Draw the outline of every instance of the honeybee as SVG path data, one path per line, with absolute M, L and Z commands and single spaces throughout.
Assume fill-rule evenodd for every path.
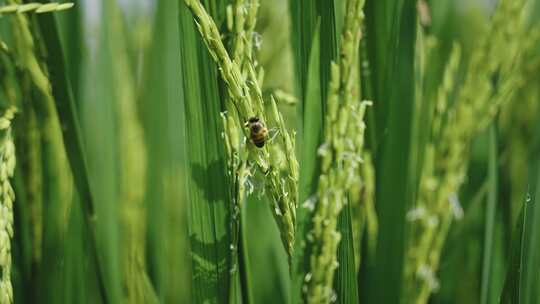
M 261 148 L 264 146 L 268 132 L 268 130 L 258 117 L 252 117 L 245 123 L 245 127 L 248 127 L 250 132 L 249 136 L 251 140 L 256 147 Z

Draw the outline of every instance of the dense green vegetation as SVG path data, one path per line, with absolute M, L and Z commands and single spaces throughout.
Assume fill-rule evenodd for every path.
M 0 303 L 540 303 L 540 107 L 540 0 L 459 1 L 445 0 L 153 0 L 143 1 L 79 0 L 63 3 L 51 1 L 0 0 Z

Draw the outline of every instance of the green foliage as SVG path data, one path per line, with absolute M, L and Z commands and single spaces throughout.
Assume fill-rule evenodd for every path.
M 531 162 L 530 188 L 525 194 L 521 212 L 512 244 L 512 257 L 500 303 L 533 303 L 537 298 L 540 281 L 538 274 L 534 269 L 538 269 L 540 261 L 538 236 L 540 211 L 536 203 L 539 196 L 539 178 L 540 174 L 539 167 L 540 163 L 538 157 L 539 139 L 537 135 L 534 140 L 534 145 L 531 151 Z
M 153 34 L 155 38 L 146 53 L 144 83 L 140 96 L 140 115 L 144 128 L 148 151 L 148 166 L 146 208 L 148 215 L 147 227 L 149 275 L 155 287 L 157 295 L 161 303 L 189 302 L 191 284 L 178 284 L 174 282 L 190 282 L 190 263 L 187 218 L 187 199 L 185 195 L 185 178 L 183 174 L 186 167 L 183 160 L 184 154 L 182 143 L 186 140 L 184 123 L 185 119 L 182 102 L 183 91 L 181 74 L 178 72 L 181 67 L 179 23 L 179 4 L 175 1 L 161 0 L 158 4 L 154 21 Z
M 188 221 L 193 277 L 192 300 L 197 303 L 210 302 L 226 302 L 229 298 L 231 255 L 231 234 L 229 225 L 232 207 L 228 195 L 228 184 L 225 154 L 221 140 L 222 127 L 219 115 L 221 108 L 217 79 L 217 71 L 197 31 L 190 12 L 185 5 L 180 4 L 180 27 L 184 110 L 185 114 L 186 151 L 188 201 L 190 202 Z
M 539 0 L 500 0 L 491 6 L 481 1 L 379 0 L 363 0 L 226 0 L 152 0 L 149 9 L 138 1 L 50 1 L 0 0 L 0 115 L 0 156 L 0 303 L 394 303 L 538 303 L 540 283 L 540 210 L 537 203 L 540 192 L 540 111 Z M 267 129 L 264 148 L 255 147 L 247 120 L 256 115 Z M 93 2 L 100 5 L 99 13 L 89 10 Z
M 306 101 L 304 108 L 307 114 L 305 119 L 301 120 L 305 129 L 312 130 L 302 137 L 301 152 L 301 165 L 299 184 L 299 199 L 302 204 L 297 213 L 297 234 L 303 240 L 311 228 L 312 223 L 309 219 L 309 210 L 302 207 L 304 202 L 308 201 L 310 197 L 316 190 L 316 177 L 320 171 L 320 167 L 317 161 L 317 157 L 316 152 L 322 140 L 323 126 L 324 119 L 323 112 L 323 104 L 319 86 L 320 76 L 320 39 L 319 26 L 317 26 L 310 55 L 309 76 L 305 96 Z M 292 303 L 298 302 L 301 297 L 302 288 L 306 272 L 309 266 L 310 247 L 305 247 L 306 244 L 301 241 L 296 243 L 293 260 L 292 285 Z
M 361 302 L 374 303 L 398 303 L 401 296 L 403 270 L 408 228 L 405 221 L 405 215 L 412 204 L 414 185 L 414 144 L 413 122 L 415 118 L 415 85 L 409 80 L 414 79 L 416 28 L 416 1 L 366 1 L 366 22 L 368 42 L 368 58 L 371 66 L 375 115 L 375 123 L 367 126 L 375 129 L 376 135 L 375 157 L 376 177 L 376 208 L 379 226 L 375 255 L 368 256 L 361 267 L 360 290 Z
M 511 257 L 509 261 L 509 266 L 503 290 L 500 299 L 500 303 L 533 303 L 537 299 L 538 287 L 540 283 L 540 279 L 537 272 L 533 270 L 539 267 L 540 260 L 538 252 L 538 223 L 539 209 L 535 203 L 539 195 L 538 191 L 539 187 L 538 180 L 539 173 L 538 148 L 538 137 L 536 137 L 534 147 L 532 150 L 531 165 L 530 188 L 525 194 L 521 211 L 513 237 Z

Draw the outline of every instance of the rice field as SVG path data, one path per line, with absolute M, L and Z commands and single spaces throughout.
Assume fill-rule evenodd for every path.
M 129 0 L 91 0 L 53 1 L 0 0 L 0 303 L 276 303 L 417 304 L 476 303 L 527 304 L 540 303 L 540 75 L 540 0 Z

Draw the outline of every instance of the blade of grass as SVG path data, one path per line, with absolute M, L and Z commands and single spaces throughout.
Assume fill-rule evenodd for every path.
M 358 291 L 358 283 L 357 279 L 353 243 L 353 239 L 351 219 L 351 211 L 350 204 L 347 204 L 343 209 L 339 217 L 338 222 L 339 231 L 341 234 L 341 241 L 338 248 L 338 255 L 339 267 L 337 268 L 334 280 L 334 290 L 336 290 L 337 299 L 339 299 L 339 303 L 345 303 L 350 304 L 359 302 Z
M 540 209 L 539 205 L 540 197 L 540 138 L 536 132 L 537 136 L 535 146 L 532 150 L 531 168 L 533 168 L 530 179 L 531 188 L 525 199 L 524 214 L 523 241 L 521 249 L 521 267 L 519 293 L 519 303 L 533 303 L 538 300 L 540 284 L 540 272 L 537 270 L 540 269 Z M 540 124 L 538 124 L 537 130 L 540 130 Z
M 393 68 L 395 54 L 391 51 L 396 50 L 397 42 L 396 36 L 399 32 L 400 14 L 403 4 L 403 0 L 397 1 L 386 1 L 367 0 L 365 7 L 366 23 L 367 49 L 367 55 L 370 67 L 372 88 L 371 90 L 376 106 L 374 107 L 375 115 L 375 124 L 376 138 L 379 139 L 384 131 L 384 117 L 387 113 L 390 105 L 390 101 L 388 97 L 389 92 L 385 89 L 385 85 L 389 79 L 389 73 Z
M 509 266 L 499 303 L 503 304 L 520 303 L 519 299 L 520 283 L 520 275 L 522 266 L 521 255 L 521 251 L 523 243 L 524 222 L 525 214 L 525 209 L 522 207 L 517 223 L 516 228 L 513 235 L 511 249 L 511 254 L 509 260 Z
M 112 14 L 111 7 L 114 3 L 107 4 L 103 2 L 100 17 L 101 22 L 98 31 L 99 35 L 98 39 L 99 45 L 96 50 L 96 56 L 88 58 L 85 66 L 84 85 L 81 106 L 81 117 L 87 155 L 90 179 L 95 200 L 95 211 L 99 220 L 99 225 L 96 230 L 98 243 L 102 257 L 105 286 L 110 303 L 118 303 L 122 296 L 122 283 L 120 249 L 121 234 L 119 221 L 121 212 L 119 186 L 121 182 L 119 164 L 120 149 L 118 144 L 120 135 L 118 128 L 118 101 L 120 84 L 115 77 L 118 68 L 113 58 L 114 43 L 112 37 Z
M 253 294 L 254 303 L 290 303 L 289 292 L 289 268 L 287 255 L 281 243 L 279 232 L 272 218 L 271 212 L 267 206 L 267 202 L 251 197 L 244 204 L 244 220 L 242 227 L 246 236 L 247 242 L 249 265 L 251 272 L 251 290 Z
M 504 285 L 500 299 L 500 303 L 534 303 L 534 299 L 538 298 L 538 289 L 540 285 L 540 278 L 538 270 L 540 266 L 540 207 L 538 207 L 538 199 L 540 196 L 540 137 L 538 136 L 540 129 L 540 121 L 537 121 L 536 131 L 537 131 L 531 150 L 529 185 L 529 189 L 525 195 L 524 201 L 513 237 L 509 265 Z
M 84 153 L 78 119 L 76 113 L 69 80 L 66 76 L 66 71 L 62 49 L 54 15 L 50 14 L 39 14 L 38 19 L 40 27 L 47 30 L 42 33 L 43 37 L 49 56 L 47 56 L 47 65 L 49 69 L 49 75 L 56 103 L 56 107 L 62 127 L 61 129 L 66 152 L 73 175 L 74 180 L 83 205 L 85 223 L 89 234 L 90 248 L 92 255 L 93 263 L 96 271 L 101 298 L 104 303 L 108 302 L 104 284 L 103 273 L 98 251 L 96 237 L 96 215 L 92 196 L 88 179 L 87 167 Z
M 39 297 L 48 302 L 56 303 L 61 302 L 63 294 L 55 291 L 60 290 L 65 281 L 62 265 L 65 259 L 64 241 L 67 225 L 66 221 L 70 203 L 72 200 L 72 187 L 68 164 L 66 160 L 62 145 L 61 135 L 59 125 L 55 128 L 53 127 L 42 133 L 50 133 L 42 137 L 43 156 L 42 154 L 43 168 L 42 172 L 44 181 L 43 196 L 44 201 L 42 214 L 43 218 L 42 236 L 43 234 L 42 247 L 43 253 L 38 275 L 40 282 Z
M 538 217 L 540 208 L 535 208 L 535 200 L 540 194 L 538 190 L 540 186 L 536 177 L 540 175 L 539 168 L 535 167 L 536 172 L 531 175 L 537 176 L 531 181 L 536 183 L 535 189 L 537 190 L 532 197 L 530 192 L 526 193 L 523 205 L 513 237 L 512 246 L 512 251 L 509 262 L 509 267 L 500 299 L 500 303 L 533 303 L 538 290 L 539 279 L 537 270 L 539 266 L 538 247 L 538 241 L 536 240 L 539 223 Z M 529 269 L 529 267 L 536 267 L 535 269 Z
M 84 230 L 84 220 L 79 197 L 75 196 L 73 200 L 64 244 L 65 250 L 65 258 L 63 270 L 65 274 L 65 285 L 63 286 L 62 303 L 95 303 L 100 302 L 100 296 L 96 284 L 97 283 L 94 271 L 91 267 L 91 256 L 88 254 L 89 242 Z
M 149 175 L 147 181 L 146 207 L 148 214 L 148 248 L 149 272 L 160 301 L 166 303 L 188 303 L 191 284 L 190 268 L 185 266 L 191 262 L 188 254 L 187 209 L 187 202 L 183 185 L 183 148 L 180 144 L 185 143 L 183 108 L 181 102 L 182 86 L 178 85 L 182 80 L 180 73 L 180 40 L 178 18 L 179 1 L 159 0 L 155 16 L 151 47 L 146 56 L 146 65 L 142 74 L 144 78 L 140 104 L 148 152 Z
M 318 23 L 315 30 L 310 56 L 308 76 L 305 94 L 305 104 L 303 108 L 306 117 L 301 120 L 302 129 L 311 130 L 302 135 L 301 155 L 302 163 L 300 174 L 299 189 L 299 202 L 304 202 L 315 193 L 317 184 L 318 174 L 320 170 L 320 165 L 318 161 L 316 152 L 322 141 L 322 135 L 324 123 L 324 98 L 321 92 L 320 85 L 321 78 L 320 51 L 320 24 Z M 303 224 L 306 215 L 305 208 L 299 208 L 297 213 L 299 226 Z M 301 235 L 300 229 L 296 231 Z
M 320 33 L 319 46 L 319 60 L 320 70 L 319 89 L 324 101 L 328 93 L 328 82 L 330 78 L 330 62 L 336 58 L 337 52 L 338 41 L 341 28 L 336 26 L 336 18 L 335 13 L 340 11 L 343 6 L 341 0 L 326 1 L 320 0 L 314 1 L 300 0 L 298 1 L 290 1 L 290 8 L 292 29 L 291 34 L 294 57 L 297 94 L 300 100 L 297 110 L 301 121 L 303 121 L 309 113 L 305 108 L 308 101 L 306 95 L 308 90 L 307 86 L 311 73 L 310 68 L 312 60 L 311 54 L 314 45 L 313 42 L 317 29 Z M 303 137 L 303 123 L 298 124 L 298 140 L 301 141 Z
M 80 102 L 80 82 L 81 66 L 84 55 L 86 51 L 82 33 L 83 27 L 83 21 L 82 17 L 83 9 L 82 1 L 78 0 L 70 0 L 74 5 L 67 14 L 57 14 L 58 22 L 62 45 L 65 52 L 65 58 L 67 70 L 73 94 L 75 97 L 75 102 Z
M 338 55 L 338 48 L 341 31 L 341 28 L 337 28 L 336 23 L 336 18 L 335 11 L 339 12 L 343 6 L 341 0 L 326 1 L 322 0 L 317 0 L 317 9 L 320 20 L 320 83 L 319 85 L 323 102 L 323 116 L 326 112 L 327 98 L 329 89 L 330 75 L 330 68 L 331 62 L 336 60 Z M 306 112 L 301 115 L 305 116 Z
M 494 275 L 492 267 L 494 251 L 494 241 L 497 199 L 498 183 L 497 171 L 498 167 L 497 156 L 497 137 L 495 125 L 492 125 L 489 130 L 489 142 L 488 181 L 489 185 L 486 209 L 485 214 L 484 247 L 482 270 L 482 278 L 480 303 L 484 304 L 489 303 L 489 298 L 490 290 L 493 286 L 492 279 L 495 275 Z
M 299 116 L 303 118 L 304 108 L 304 98 L 309 77 L 310 57 L 313 47 L 312 39 L 315 37 L 315 33 L 319 30 L 316 26 L 319 21 L 318 19 L 314 1 L 294 0 L 289 2 L 289 9 L 291 17 L 291 42 L 294 55 L 296 92 L 300 101 L 298 105 L 298 113 L 303 114 Z M 300 128 L 298 134 L 302 134 Z
M 88 179 L 87 169 L 80 132 L 80 128 L 73 101 L 70 84 L 65 72 L 65 65 L 63 57 L 63 52 L 56 27 L 56 22 L 53 15 L 47 14 L 40 14 L 38 20 L 41 26 L 47 29 L 43 34 L 44 41 L 47 47 L 49 54 L 54 54 L 47 57 L 47 63 L 49 68 L 51 84 L 52 84 L 59 116 L 63 126 L 62 129 L 66 146 L 67 154 L 74 172 L 74 178 L 79 190 L 85 201 L 85 206 L 90 219 L 94 216 L 93 202 L 90 190 Z
M 249 304 L 254 302 L 252 286 L 252 278 L 253 278 L 249 256 L 248 239 L 247 228 L 248 230 L 247 222 L 247 218 L 246 201 L 242 206 L 240 222 L 239 228 L 238 255 L 238 261 L 239 275 L 238 275 L 240 282 L 239 286 L 241 294 L 241 301 L 238 302 Z
M 228 182 L 226 176 L 226 163 L 221 136 L 222 128 L 219 114 L 221 107 L 215 66 L 199 37 L 191 14 L 185 5 L 180 4 L 180 36 L 184 98 L 186 142 L 187 171 L 189 177 L 186 187 L 191 205 L 189 211 L 189 231 L 191 243 L 193 281 L 192 298 L 193 303 L 214 302 L 227 302 L 229 298 L 231 257 L 230 242 L 230 215 L 228 195 Z
M 324 118 L 323 107 L 323 99 L 319 89 L 320 77 L 320 39 L 319 24 L 317 24 L 310 54 L 309 72 L 307 81 L 305 96 L 305 105 L 304 110 L 306 114 L 306 118 L 302 120 L 304 125 L 302 128 L 311 131 L 304 134 L 301 147 L 299 190 L 299 202 L 300 208 L 297 209 L 297 225 L 296 229 L 297 239 L 295 246 L 292 270 L 291 299 L 291 303 L 298 303 L 300 302 L 305 273 L 309 268 L 309 262 L 310 250 L 307 244 L 303 244 L 306 235 L 311 229 L 311 222 L 308 216 L 310 211 L 302 207 L 303 203 L 316 191 L 318 173 L 320 172 L 320 165 L 318 161 L 316 152 L 322 141 L 322 134 Z
M 402 280 L 407 232 L 405 214 L 411 205 L 414 186 L 412 178 L 415 165 L 411 163 L 414 141 L 412 126 L 414 117 L 415 96 L 414 85 L 411 81 L 414 77 L 414 66 L 416 35 L 416 1 L 406 0 L 402 1 L 367 1 L 366 11 L 368 36 L 374 44 L 369 47 L 369 56 L 374 79 L 374 106 L 376 113 L 377 140 L 380 144 L 376 157 L 376 204 L 379 226 L 376 254 L 373 260 L 367 257 L 360 273 L 360 297 L 364 303 L 399 303 L 401 298 Z M 387 86 L 393 86 L 390 91 Z

